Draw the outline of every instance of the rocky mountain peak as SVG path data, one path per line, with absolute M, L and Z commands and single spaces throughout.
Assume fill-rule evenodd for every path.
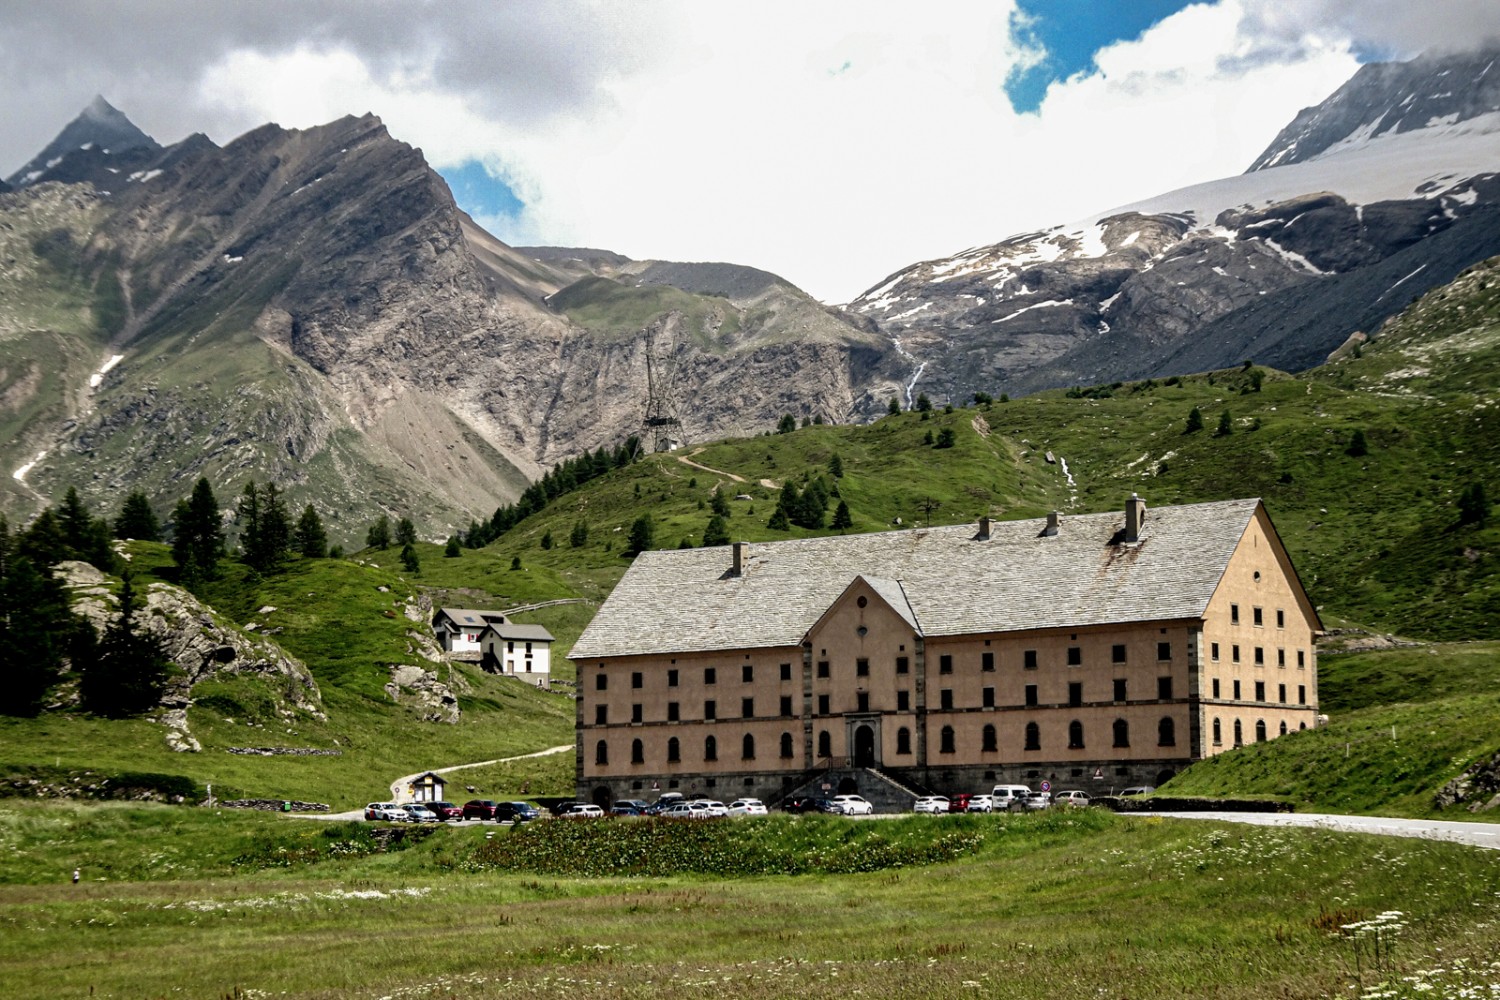
M 101 96 L 97 96 L 34 158 L 5 180 L 12 186 L 20 187 L 50 179 L 49 174 L 71 155 L 80 152 L 115 156 L 138 150 L 159 151 L 162 147 L 150 136 L 137 127 L 130 119 Z
M 1321 104 L 1299 112 L 1249 168 L 1250 172 L 1307 161 L 1326 154 L 1359 145 L 1376 137 L 1462 123 L 1500 112 L 1500 45 L 1490 45 L 1474 53 L 1428 53 L 1405 63 L 1368 63 Z

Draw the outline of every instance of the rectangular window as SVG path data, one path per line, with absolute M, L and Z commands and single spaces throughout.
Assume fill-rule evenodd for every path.
M 1213 678 L 1211 682 L 1212 699 L 1219 699 L 1221 696 L 1220 678 Z
M 507 641 L 507 653 L 514 653 L 514 641 Z
M 940 708 L 943 710 L 952 710 L 953 706 L 953 693 L 951 689 L 940 689 Z
M 910 693 L 905 690 L 897 691 L 897 711 L 910 711 Z
M 1074 646 L 1067 649 L 1067 666 L 1078 666 L 1082 665 L 1082 652 L 1081 647 Z
M 1036 707 L 1038 704 L 1038 685 L 1026 685 L 1024 689 L 1024 702 L 1027 707 Z
M 1263 666 L 1265 662 L 1264 649 L 1263 647 L 1258 646 L 1254 648 L 1254 665 L 1259 666 Z
M 754 718 L 754 698 L 742 698 L 742 718 Z
M 1298 668 L 1305 668 L 1305 654 L 1303 650 L 1299 649 L 1297 652 L 1297 664 Z
M 603 691 L 607 689 L 608 676 L 603 673 L 596 674 L 596 690 Z
M 1283 668 L 1286 666 L 1286 658 L 1284 649 L 1278 648 L 1277 651 L 1277 663 L 1278 667 Z
M 1171 642 L 1158 642 L 1157 647 L 1157 657 L 1159 661 L 1168 661 L 1172 659 Z
M 1233 688 L 1232 692 L 1233 700 L 1237 701 L 1241 700 L 1241 681 L 1237 680 L 1233 680 Z
M 754 674 L 753 665 L 749 664 L 744 664 L 742 667 L 742 682 L 747 683 L 752 683 Z
M 857 692 L 857 711 L 863 713 L 869 712 L 869 694 L 866 692 Z
M 1283 683 L 1278 685 L 1278 700 L 1281 704 L 1285 704 L 1287 701 L 1287 686 Z
M 1265 702 L 1265 681 L 1255 681 L 1255 700 L 1258 702 Z
M 643 686 L 643 674 L 640 672 L 633 672 L 631 676 L 631 685 L 632 689 L 641 689 Z
M 790 681 L 792 678 L 792 665 L 789 663 L 782 663 L 780 666 L 780 681 Z
M 596 705 L 595 712 L 595 724 L 600 726 L 607 725 L 608 705 Z
M 1263 627 L 1263 609 L 1259 607 L 1252 607 L 1252 624 L 1256 627 Z
M 909 672 L 909 659 L 905 656 L 897 656 L 895 662 L 895 669 L 897 674 L 905 674 Z
M 643 706 L 640 704 L 632 704 L 632 723 L 639 723 L 643 721 Z
M 667 681 L 668 687 L 677 687 L 679 683 L 679 671 L 676 669 L 669 669 L 667 673 Z
M 1240 646 L 1237 644 L 1232 644 L 1231 649 L 1231 656 L 1232 662 L 1237 663 L 1241 662 Z
M 716 684 L 716 668 L 712 667 L 707 667 L 704 671 L 704 685 L 712 685 Z
M 1240 620 L 1239 608 L 1238 604 L 1231 604 L 1230 616 L 1231 624 L 1239 624 Z
M 941 674 L 951 674 L 953 671 L 953 659 L 951 655 L 947 654 L 942 654 L 939 658 L 939 669 Z
M 1127 662 L 1127 648 L 1125 644 L 1114 644 L 1112 647 L 1111 658 L 1112 662 L 1117 664 Z
M 1285 629 L 1285 613 L 1284 609 L 1276 609 L 1276 627 L 1279 629 Z
M 1210 650 L 1211 660 L 1217 662 L 1220 658 L 1220 650 L 1219 643 L 1213 642 L 1210 646 Z
M 995 687 L 984 687 L 982 690 L 982 707 L 991 708 L 995 706 Z
M 828 660 L 817 661 L 816 674 L 817 678 L 830 678 L 830 665 Z
M 1173 680 L 1171 676 L 1162 676 L 1158 678 L 1158 700 L 1171 700 L 1173 696 Z
M 1024 669 L 1038 669 L 1038 655 L 1036 650 L 1025 650 L 1023 654 L 1023 661 Z
M 1127 680 L 1122 678 L 1118 678 L 1113 680 L 1113 700 L 1117 702 L 1123 702 L 1127 700 Z
M 793 698 L 790 696 L 780 696 L 780 715 L 783 717 L 789 717 L 793 716 Z
M 995 662 L 994 653 L 986 651 L 981 653 L 981 669 L 985 672 L 993 672 L 995 669 Z
M 1305 685 L 1298 685 L 1298 705 L 1307 705 L 1306 694 L 1306 689 Z
M 818 697 L 818 714 L 823 715 L 827 715 L 831 714 L 830 709 L 830 696 L 826 694 L 820 694 Z
M 856 658 L 856 675 L 864 677 L 869 675 L 869 660 L 866 658 Z
M 667 721 L 672 722 L 679 721 L 679 702 L 669 702 L 667 708 Z
M 1068 686 L 1068 692 L 1069 706 L 1074 707 L 1081 706 L 1083 702 L 1082 687 L 1082 682 L 1070 682 Z
M 704 720 L 716 720 L 716 701 L 707 699 L 704 703 Z

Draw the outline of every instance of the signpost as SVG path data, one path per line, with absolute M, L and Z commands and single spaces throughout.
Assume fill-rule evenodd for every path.
M 1040 785 L 1040 790 L 1045 793 L 1050 792 L 1052 787 L 1050 781 L 1043 780 Z
M 1094 780 L 1099 781 L 1103 780 L 1104 776 L 1102 768 L 1096 768 L 1093 775 Z

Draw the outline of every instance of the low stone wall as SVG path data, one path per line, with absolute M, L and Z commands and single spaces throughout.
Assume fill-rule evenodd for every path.
M 296 756 L 341 756 L 342 751 L 329 749 L 307 748 L 261 747 L 229 747 L 224 751 L 229 754 L 242 755 L 269 756 L 287 755 Z
M 218 801 L 216 805 L 224 808 L 251 809 L 280 812 L 328 812 L 332 810 L 329 804 L 287 800 L 252 799 Z
M 1260 813 L 1293 812 L 1295 808 L 1289 803 L 1259 800 L 1214 799 L 1160 796 L 1123 798 L 1115 796 L 1096 796 L 1091 799 L 1091 804 L 1103 806 L 1118 812 L 1245 812 Z

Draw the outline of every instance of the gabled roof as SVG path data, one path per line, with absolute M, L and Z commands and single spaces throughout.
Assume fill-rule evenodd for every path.
M 497 611 L 454 608 L 445 608 L 439 609 L 439 617 L 445 616 L 461 628 L 470 628 L 481 630 L 488 624 L 505 621 L 504 615 Z
M 991 523 L 989 538 L 980 537 L 972 524 L 871 534 L 801 539 L 750 545 L 741 576 L 732 575 L 730 547 L 651 551 L 640 554 L 573 647 L 569 657 L 576 660 L 598 657 L 795 646 L 856 577 L 862 575 L 897 609 L 908 605 L 913 628 L 929 637 L 1201 617 L 1261 501 L 1246 499 L 1149 509 L 1138 544 L 1123 543 L 1124 511 L 1065 517 L 1056 536 L 1045 536 L 1045 518 Z
M 514 640 L 550 642 L 555 641 L 551 633 L 544 627 L 539 625 L 518 623 L 507 620 L 492 623 L 488 626 L 489 630 L 495 632 L 498 637 L 505 640 Z

